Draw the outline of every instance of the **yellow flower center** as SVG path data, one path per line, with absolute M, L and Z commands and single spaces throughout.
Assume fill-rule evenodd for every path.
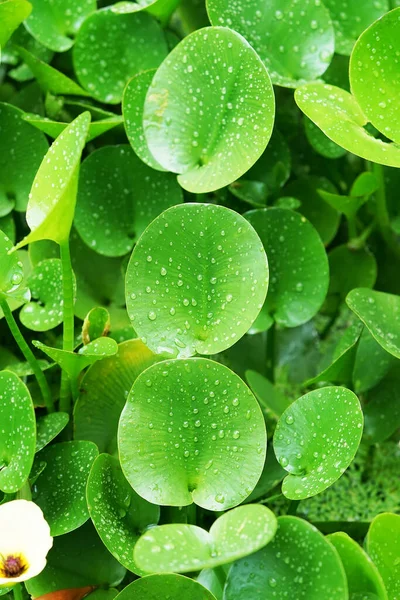
M 3 577 L 12 579 L 20 576 L 25 573 L 29 566 L 26 560 L 21 553 L 18 555 L 8 555 L 6 556 L 0 555 L 0 575 Z

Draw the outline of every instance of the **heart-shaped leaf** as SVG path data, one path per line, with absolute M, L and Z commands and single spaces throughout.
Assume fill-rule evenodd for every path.
M 345 388 L 332 386 L 310 392 L 292 403 L 279 419 L 274 436 L 274 450 L 280 464 L 289 474 L 283 482 L 282 491 L 286 497 L 296 500 L 307 498 L 322 492 L 339 478 L 353 460 L 361 439 L 363 427 L 363 415 L 359 401 L 353 392 Z
M 36 439 L 36 429 L 34 408 L 30 394 L 26 386 L 15 374 L 6 370 L 0 372 L 0 421 L 1 425 L 0 434 L 0 490 L 10 494 L 18 491 L 25 483 L 29 475 L 33 463 Z
M 66 122 L 54 121 L 39 115 L 29 114 L 25 114 L 24 120 L 54 139 L 60 135 L 69 124 Z M 86 141 L 88 142 L 108 131 L 116 127 L 122 123 L 122 117 L 117 115 L 94 121 L 90 123 L 88 135 Z
M 119 344 L 117 354 L 94 364 L 85 374 L 80 385 L 80 395 L 74 409 L 74 427 L 76 439 L 91 440 L 96 444 L 101 452 L 115 453 L 117 449 L 117 433 L 119 418 L 129 392 L 137 376 L 144 370 L 159 360 L 140 340 L 130 340 Z
M 303 85 L 295 91 L 295 99 L 299 107 L 330 139 L 350 152 L 370 161 L 389 166 L 400 167 L 400 147 L 377 139 L 368 133 L 364 126 L 367 124 L 368 120 L 356 100 L 349 92 L 334 86 L 317 82 Z
M 124 588 L 116 598 L 119 600 L 165 600 L 181 598 L 187 600 L 216 600 L 214 595 L 201 585 L 192 579 L 180 575 L 172 574 L 163 574 L 161 575 L 152 575 L 138 579 Z
M 327 292 L 329 280 L 328 260 L 321 239 L 317 232 L 304 216 L 290 210 L 278 208 L 270 208 L 251 211 L 244 215 L 259 235 L 269 258 L 270 281 L 266 304 L 267 309 L 277 323 L 287 327 L 295 327 L 308 321 L 317 313 L 323 302 Z
M 149 224 L 163 211 L 183 201 L 182 191 L 172 174 L 156 172 L 139 160 L 129 145 L 104 147 L 92 152 L 83 163 L 80 170 L 79 187 L 75 218 L 75 226 L 85 243 L 101 254 L 108 256 L 122 256 L 131 250 L 134 244 Z M 119 198 L 119 209 L 115 211 L 115 198 Z
M 258 53 L 266 66 L 274 84 L 289 87 L 296 87 L 301 82 L 318 78 L 327 68 L 334 53 L 334 32 L 329 13 L 322 3 L 311 0 L 304 0 L 300 3 L 295 0 L 240 0 L 234 4 L 227 0 L 207 0 L 207 10 L 212 25 L 225 25 L 237 31 L 245 37 Z
M 126 278 L 126 300 L 128 312 L 137 333 L 156 354 L 166 353 L 186 357 L 196 353 L 211 354 L 225 350 L 243 336 L 255 319 L 265 299 L 268 281 L 268 269 L 266 256 L 260 239 L 248 221 L 236 213 L 224 207 L 204 204 L 186 204 L 168 209 L 151 223 L 136 245 L 129 263 Z
M 12 34 L 18 27 L 29 15 L 32 9 L 32 4 L 25 0 L 6 0 L 0 4 L 0 20 L 1 24 L 0 39 L 0 48 L 3 49 Z
M 95 461 L 90 472 L 87 488 L 87 499 L 90 516 L 99 534 L 105 545 L 115 558 L 128 569 L 138 574 L 143 574 L 133 557 L 133 549 L 141 534 L 150 526 L 157 524 L 160 516 L 160 510 L 158 506 L 151 504 L 136 494 L 126 480 L 117 459 L 102 453 Z
M 141 496 L 154 503 L 173 506 L 185 506 L 193 502 L 210 510 L 223 510 L 237 505 L 249 495 L 255 486 L 263 469 L 266 447 L 265 425 L 258 403 L 247 387 L 238 376 L 224 366 L 202 358 L 165 361 L 154 365 L 139 376 L 133 386 L 121 416 L 118 435 L 119 450 L 122 469 L 131 485 Z
M 369 555 L 377 567 L 384 582 L 388 595 L 389 600 L 395 600 L 399 597 L 400 591 L 400 564 L 399 560 L 400 552 L 400 516 L 395 514 L 387 513 L 376 516 L 370 526 L 366 540 L 366 549 Z
M 364 288 L 356 288 L 348 294 L 346 301 L 351 310 L 359 317 L 379 344 L 388 352 L 398 358 L 400 358 L 400 296 L 398 296 Z
M 50 443 L 66 426 L 69 420 L 69 414 L 61 412 L 56 412 L 40 417 L 37 421 L 37 432 L 35 453 L 37 453 Z
M 137 564 L 147 573 L 177 572 L 191 572 L 206 568 L 213 568 L 239 559 L 255 552 L 270 542 L 276 533 L 277 523 L 276 517 L 268 508 L 261 505 L 248 505 L 238 507 L 224 514 L 213 523 L 209 533 L 203 529 L 194 525 L 186 524 L 169 524 L 154 528 L 142 535 L 135 546 L 134 556 Z
M 89 519 L 89 515 L 86 500 L 85 490 L 88 477 L 92 464 L 99 452 L 94 443 L 87 441 L 71 441 L 46 446 L 37 456 L 37 461 L 46 463 L 46 467 L 37 479 L 32 490 L 32 497 L 35 503 L 39 505 L 43 512 L 46 520 L 50 526 L 52 536 L 63 535 L 78 528 Z
M 278 528 L 275 538 L 264 548 L 251 556 L 234 563 L 229 572 L 224 592 L 224 600 L 264 600 L 268 598 L 282 600 L 286 598 L 314 600 L 328 599 L 333 600 L 348 600 L 346 576 L 337 551 L 313 525 L 301 519 L 291 516 L 278 517 Z
M 178 181 L 184 189 L 194 193 L 203 193 L 212 191 L 230 184 L 246 172 L 256 161 L 265 149 L 272 132 L 275 109 L 273 89 L 267 72 L 259 57 L 248 43 L 237 33 L 227 28 L 213 27 L 197 31 L 184 38 L 171 52 L 156 72 L 147 94 L 144 109 L 144 130 L 149 150 L 159 164 L 166 169 L 179 174 Z
M 124 87 L 130 78 L 141 71 L 157 67 L 165 57 L 167 53 L 166 42 L 160 27 L 152 17 L 144 12 L 121 14 L 116 14 L 110 6 L 96 12 L 85 20 L 77 36 L 73 57 L 76 74 L 82 86 L 96 99 L 102 102 L 113 104 L 118 104 L 121 100 Z
M 85 345 L 98 338 L 108 335 L 110 328 L 110 316 L 108 310 L 102 307 L 96 307 L 91 310 L 85 318 L 82 329 L 82 340 Z
M 9 252 L 12 248 L 12 244 L 8 237 L 0 230 L 0 300 L 6 301 L 11 300 L 20 304 L 29 301 L 30 297 L 30 290 L 25 286 L 23 262 L 20 259 L 20 255 L 15 253 L 9 254 Z

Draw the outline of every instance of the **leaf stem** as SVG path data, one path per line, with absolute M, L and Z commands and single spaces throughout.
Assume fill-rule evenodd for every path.
M 20 583 L 17 584 L 13 586 L 13 592 L 14 600 L 23 600 L 22 587 Z
M 60 254 L 62 269 L 63 291 L 63 350 L 74 351 L 74 292 L 73 273 L 70 254 L 69 238 L 60 245 Z M 69 379 L 66 372 L 62 371 L 61 379 L 60 398 L 60 411 L 69 413 L 71 402 L 71 388 Z
M 349 240 L 348 247 L 351 250 L 358 250 L 362 249 L 365 245 L 369 237 L 376 227 L 377 225 L 376 219 L 369 224 L 359 236 Z
M 275 340 L 276 326 L 274 321 L 271 326 L 267 331 L 266 352 L 267 373 L 267 377 L 271 383 L 275 384 Z
M 38 383 L 46 408 L 49 413 L 55 410 L 50 389 L 45 376 L 37 360 L 32 351 L 29 347 L 22 334 L 15 319 L 6 299 L 0 295 L 0 305 L 11 333 L 21 352 L 29 364 Z

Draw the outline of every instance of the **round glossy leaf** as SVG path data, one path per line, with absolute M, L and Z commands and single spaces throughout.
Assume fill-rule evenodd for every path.
M 96 307 L 91 310 L 85 318 L 82 329 L 82 340 L 85 345 L 100 337 L 105 337 L 108 335 L 110 328 L 110 315 L 107 309 L 102 307 Z
M 301 519 L 291 516 L 278 517 L 278 531 L 272 542 L 258 552 L 233 564 L 229 572 L 224 592 L 224 600 L 284 600 L 291 598 L 298 600 L 348 600 L 346 576 L 337 551 L 313 525 Z
M 75 218 L 75 225 L 80 235 L 86 244 L 101 254 L 108 256 L 122 256 L 131 250 L 134 243 L 153 219 L 163 211 L 183 201 L 182 191 L 173 174 L 156 172 L 137 158 L 129 145 L 103 147 L 91 153 L 81 166 L 77 204 Z M 115 205 L 116 197 L 118 201 L 118 211 Z
M 335 295 L 340 301 L 344 300 L 348 293 L 353 289 L 360 286 L 368 288 L 372 288 L 375 283 L 377 275 L 377 266 L 375 257 L 368 249 L 364 248 L 353 250 L 346 245 L 336 246 L 328 255 L 330 276 L 328 295 Z
M 283 482 L 282 491 L 287 498 L 298 500 L 313 496 L 321 492 L 331 485 L 342 475 L 354 458 L 361 439 L 363 427 L 363 415 L 359 401 L 353 392 L 345 388 L 332 386 L 312 391 L 297 400 L 283 413 L 278 422 L 274 436 L 274 448 L 278 461 L 289 474 Z
M 23 120 L 23 112 L 17 108 L 8 104 L 0 103 L 0 196 L 6 198 L 19 211 L 24 211 L 27 205 L 29 192 L 36 173 L 48 148 L 47 142 L 44 134 L 34 129 Z M 11 5 L 11 1 L 4 3 Z
M 215 596 L 200 584 L 193 580 L 183 576 L 174 574 L 164 574 L 162 575 L 153 575 L 138 579 L 123 589 L 116 598 L 119 600 L 168 600 L 181 598 L 187 600 L 215 600 Z
M 354 540 L 345 533 L 338 532 L 327 536 L 327 540 L 336 548 L 346 573 L 350 597 L 355 600 L 364 598 L 374 600 L 389 600 L 380 574 L 368 555 L 364 551 Z
M 119 418 L 129 392 L 137 376 L 144 370 L 159 360 L 140 340 L 131 340 L 119 344 L 117 354 L 96 363 L 85 374 L 80 385 L 80 395 L 74 409 L 74 421 L 75 439 L 90 440 L 96 444 L 101 452 L 115 453 L 117 449 L 117 433 Z
M 194 193 L 210 192 L 230 184 L 246 172 L 256 161 L 265 149 L 271 135 L 274 121 L 275 106 L 273 89 L 267 71 L 255 51 L 241 35 L 227 28 L 209 27 L 195 32 L 184 38 L 171 52 L 157 71 L 148 90 L 144 107 L 144 130 L 149 150 L 159 164 L 167 170 L 180 174 L 178 180 L 183 188 Z
M 209 533 L 203 529 L 194 525 L 186 524 L 169 524 L 154 528 L 143 534 L 136 544 L 134 554 L 137 563 L 146 573 L 179 572 L 191 572 L 206 568 L 213 568 L 239 559 L 255 552 L 270 542 L 276 533 L 277 521 L 274 515 L 266 506 L 249 504 L 234 509 L 224 514 L 213 523 Z
M 143 110 L 147 92 L 156 71 L 156 69 L 149 70 L 140 72 L 129 81 L 124 91 L 122 102 L 122 106 L 125 130 L 130 144 L 137 155 L 144 163 L 156 170 L 161 171 L 165 170 L 155 159 L 148 148 L 144 132 L 143 123 Z
M 173 506 L 185 506 L 193 502 L 210 510 L 224 510 L 240 503 L 251 493 L 261 474 L 264 464 L 266 448 L 266 438 L 264 421 L 257 401 L 240 378 L 226 367 L 203 358 L 165 361 L 152 366 L 139 376 L 133 386 L 121 416 L 118 435 L 121 465 L 130 484 L 141 496 L 154 503 Z
M 69 420 L 69 414 L 61 412 L 56 412 L 40 417 L 37 421 L 37 432 L 35 453 L 37 453 L 50 443 L 66 426 Z
M 400 148 L 393 144 L 387 143 L 373 137 L 364 127 L 368 120 L 354 97 L 346 91 L 331 85 L 315 82 L 300 87 L 295 93 L 295 99 L 299 107 L 330 139 L 350 152 L 370 161 L 389 166 L 400 167 Z
M 47 466 L 37 479 L 32 490 L 32 500 L 39 505 L 43 512 L 46 520 L 50 526 L 52 536 L 63 535 L 78 528 L 89 519 L 89 515 L 86 500 L 85 490 L 88 477 L 92 464 L 98 453 L 96 446 L 90 441 L 73 441 L 54 444 L 46 447 L 36 456 L 38 461 L 45 462 Z
M 135 330 L 155 353 L 164 353 L 186 357 L 197 353 L 212 354 L 225 350 L 243 336 L 257 316 L 265 299 L 268 282 L 268 270 L 267 259 L 260 239 L 248 221 L 235 212 L 221 206 L 201 204 L 184 204 L 165 211 L 148 227 L 136 245 L 129 263 L 126 278 L 126 299 L 128 312 Z
M 25 286 L 23 265 L 20 255 L 15 253 L 9 254 L 12 244 L 8 237 L 0 230 L 0 298 L 7 299 L 20 303 L 29 301 L 30 297 L 30 290 Z
M 328 159 L 336 159 L 342 157 L 347 151 L 327 137 L 315 123 L 306 117 L 304 119 L 304 126 L 307 139 L 314 150 L 319 154 Z
M 348 294 L 346 301 L 351 310 L 359 317 L 379 344 L 388 352 L 398 358 L 400 358 L 400 296 L 385 293 L 363 288 L 356 288 Z
M 334 52 L 334 32 L 329 13 L 323 4 L 314 0 L 266 0 L 243 0 L 233 3 L 228 0 L 207 0 L 207 8 L 211 23 L 215 25 L 225 25 L 237 31 L 245 37 L 258 53 L 265 64 L 274 84 L 289 87 L 295 87 L 301 82 L 317 78 L 327 69 Z
M 133 549 L 140 535 L 148 527 L 158 523 L 160 512 L 159 507 L 148 502 L 136 494 L 126 480 L 117 459 L 102 453 L 94 462 L 89 477 L 87 487 L 87 499 L 90 516 L 104 544 L 117 560 L 128 569 L 138 574 L 143 574 L 133 557 Z
M 123 14 L 116 14 L 109 8 L 98 11 L 85 20 L 77 37 L 73 55 L 76 74 L 82 86 L 96 99 L 102 102 L 113 104 L 118 104 L 121 100 L 124 87 L 130 78 L 141 71 L 157 67 L 167 54 L 167 45 L 161 28 L 151 16 L 143 12 Z
M 396 600 L 400 595 L 400 564 L 399 560 L 400 552 L 400 516 L 395 514 L 387 513 L 376 516 L 371 525 L 366 540 L 366 548 L 369 555 L 377 567 L 381 575 L 388 593 L 389 600 Z
M 15 374 L 8 371 L 0 371 L 0 421 L 1 425 L 0 434 L 0 490 L 8 494 L 16 492 L 22 487 L 28 478 L 32 466 L 35 451 L 36 429 L 34 408 L 30 394 L 26 386 Z
M 90 14 L 96 10 L 96 0 L 53 0 L 50 2 L 47 0 L 30 0 L 33 7 L 32 13 L 26 22 L 26 27 L 35 38 L 45 46 L 57 52 L 63 52 L 71 48 L 74 42 L 74 38 L 82 23 Z
M 350 61 L 350 80 L 352 92 L 364 113 L 371 123 L 388 138 L 399 144 L 400 140 L 400 119 L 394 99 L 400 94 L 400 87 L 398 58 L 400 51 L 400 8 L 396 8 L 379 19 L 360 36 L 353 50 Z
M 180 0 L 138 0 L 138 2 L 120 1 L 113 5 L 112 9 L 115 14 L 124 14 L 144 10 L 153 15 L 165 26 L 168 22 L 170 17 L 180 3 Z
M 269 259 L 270 283 L 266 301 L 268 312 L 272 315 L 276 322 L 286 327 L 295 327 L 308 321 L 317 313 L 323 302 L 327 292 L 329 280 L 329 272 L 327 256 L 319 234 L 303 215 L 289 210 L 278 208 L 271 208 L 251 211 L 244 214 L 259 235 Z

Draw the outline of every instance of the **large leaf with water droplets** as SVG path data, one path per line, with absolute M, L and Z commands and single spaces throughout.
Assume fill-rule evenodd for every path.
M 400 597 L 400 563 L 399 559 L 400 553 L 400 516 L 395 514 L 387 513 L 379 514 L 372 522 L 366 540 L 366 550 L 378 568 L 383 580 L 388 593 L 389 600 L 395 600 Z
M 121 465 L 129 482 L 138 493 L 149 501 L 163 505 L 184 506 L 193 502 L 210 510 L 223 510 L 239 504 L 250 494 L 259 479 L 264 465 L 266 446 L 265 426 L 261 411 L 255 398 L 239 377 L 224 366 L 202 358 L 165 361 L 152 366 L 139 376 L 133 386 L 121 416 L 118 436 Z
M 186 600 L 216 600 L 214 595 L 200 584 L 193 580 L 183 576 L 174 574 L 163 574 L 161 575 L 152 575 L 138 579 L 123 589 L 116 598 L 119 600 L 166 600 L 182 598 Z
M 329 277 L 328 261 L 325 250 L 319 235 L 312 225 L 302 215 L 287 209 L 273 208 L 250 211 L 245 215 L 260 237 L 265 249 L 268 253 L 270 276 L 270 283 L 266 301 L 266 308 L 278 324 L 288 327 L 296 327 L 310 320 L 317 312 L 323 303 L 328 289 Z
M 301 519 L 291 516 L 278 517 L 278 531 L 272 542 L 258 552 L 233 564 L 229 572 L 224 592 L 224 600 L 264 600 L 269 599 L 284 600 L 289 597 L 298 600 L 348 600 L 346 576 L 337 551 L 313 525 Z
M 245 39 L 237 33 L 226 28 L 215 27 L 199 30 L 184 38 L 171 52 L 156 72 L 147 94 L 144 109 L 144 130 L 148 146 L 156 161 L 165 169 L 179 174 L 178 180 L 184 189 L 196 193 L 209 192 L 230 184 L 246 172 L 256 161 L 265 149 L 272 132 L 275 108 L 273 91 L 267 71 L 258 56 Z
M 169 19 L 179 4 L 181 0 L 139 0 L 134 2 L 126 1 L 120 1 L 113 5 L 112 11 L 117 14 L 125 14 L 144 10 L 157 18 L 163 25 L 167 24 Z
M 134 554 L 137 563 L 146 573 L 179 572 L 191 572 L 206 568 L 213 568 L 239 559 L 255 552 L 270 542 L 276 533 L 277 521 L 274 515 L 266 506 L 249 504 L 245 506 L 238 507 L 224 514 L 215 521 L 208 532 L 198 526 L 187 524 L 169 524 L 154 528 L 143 534 L 136 544 Z
M 31 397 L 26 386 L 15 374 L 8 371 L 0 371 L 0 378 L 0 490 L 8 494 L 16 492 L 22 487 L 28 478 L 33 462 L 35 452 L 36 434 L 35 414 Z
M 15 302 L 22 303 L 29 301 L 30 297 L 30 290 L 25 286 L 23 265 L 19 255 L 15 253 L 9 254 L 9 252 L 12 248 L 12 244 L 8 237 L 0 230 L 0 299 L 11 300 Z
M 196 353 L 211 354 L 225 350 L 243 336 L 257 316 L 265 299 L 268 279 L 267 259 L 260 239 L 248 221 L 235 212 L 224 207 L 201 204 L 185 204 L 168 209 L 150 224 L 136 245 L 129 263 L 126 278 L 126 299 L 128 312 L 137 333 L 153 352 L 187 357 Z
M 274 436 L 274 450 L 280 464 L 289 473 L 282 484 L 282 492 L 288 499 L 299 500 L 316 495 L 334 483 L 343 473 L 352 461 L 360 443 L 363 427 L 363 416 L 359 401 L 353 392 L 345 388 L 332 386 L 312 391 L 292 403 L 279 419 Z
M 32 9 L 32 4 L 25 0 L 7 0 L 0 3 L 0 20 L 1 24 L 0 37 L 0 48 L 3 49 L 12 34 L 18 27 L 29 15 Z

